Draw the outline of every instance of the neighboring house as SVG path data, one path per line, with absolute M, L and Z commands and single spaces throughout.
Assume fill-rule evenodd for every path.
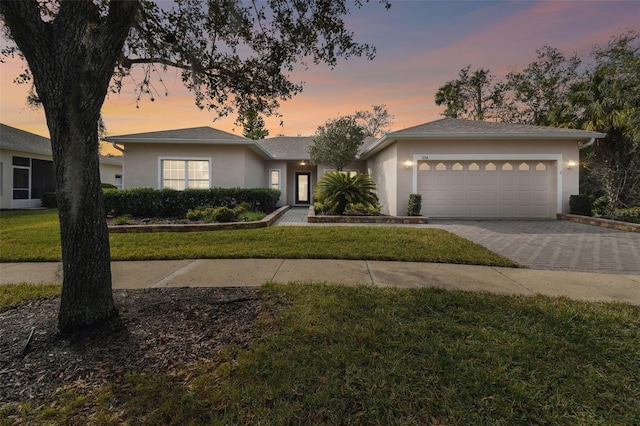
M 46 192 L 55 192 L 55 176 L 52 158 L 51 144 L 50 139 L 0 123 L 0 209 L 40 207 L 42 194 Z M 101 181 L 122 187 L 122 157 L 112 157 L 100 156 L 100 167 Z
M 369 173 L 376 182 L 383 213 L 394 215 L 405 215 L 410 192 L 422 194 L 422 214 L 429 217 L 466 218 L 555 218 L 557 213 L 567 213 L 569 196 L 578 193 L 578 171 L 579 149 L 606 135 L 600 133 L 577 130 L 443 118 L 436 121 L 389 133 L 377 140 L 370 138 L 364 141 L 358 160 L 344 171 Z M 308 149 L 313 137 L 276 137 L 255 141 L 208 127 L 199 127 L 110 137 L 105 140 L 124 146 L 124 187 L 176 188 L 245 187 L 269 187 L 281 190 L 280 205 L 308 205 L 312 203 L 312 189 L 318 179 L 329 168 L 323 165 L 310 165 Z

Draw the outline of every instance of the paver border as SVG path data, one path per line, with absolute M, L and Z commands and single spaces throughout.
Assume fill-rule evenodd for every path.
M 571 214 L 557 214 L 557 219 L 578 223 L 596 226 L 628 232 L 635 232 L 640 233 L 640 224 L 612 220 L 608 219 L 591 217 Z

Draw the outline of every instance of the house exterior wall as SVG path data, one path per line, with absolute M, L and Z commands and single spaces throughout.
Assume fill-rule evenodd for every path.
M 382 207 L 381 212 L 385 214 L 398 215 L 398 201 L 399 197 L 396 192 L 400 189 L 398 183 L 400 163 L 400 159 L 398 156 L 398 145 L 394 143 L 369 159 L 366 164 L 367 173 L 375 180 L 380 203 Z
M 265 177 L 266 173 L 266 162 L 254 152 L 248 149 L 245 149 L 245 181 L 243 187 L 248 188 L 264 188 L 268 187 L 268 181 Z
M 211 187 L 244 187 L 249 182 L 254 186 L 265 186 L 266 182 L 263 181 L 264 171 L 264 166 L 256 167 L 258 157 L 249 151 L 246 146 L 186 144 L 175 145 L 171 144 L 125 144 L 124 167 L 126 173 L 123 184 L 123 188 L 149 188 L 160 189 L 160 163 L 161 159 L 210 159 Z M 248 153 L 252 154 L 252 158 L 247 160 Z M 247 167 L 254 169 L 248 172 Z
M 281 193 L 279 201 L 277 202 L 277 206 L 280 207 L 291 203 L 288 202 L 288 189 L 293 183 L 287 179 L 287 175 L 288 165 L 287 161 L 268 161 L 266 164 L 265 174 L 266 176 L 266 183 L 265 187 L 270 187 L 270 172 L 273 170 L 277 170 L 279 173 L 279 189 Z
M 123 167 L 118 165 L 102 163 L 100 165 L 100 174 L 101 182 L 111 184 L 119 187 L 120 183 L 116 179 L 116 174 L 122 177 L 123 173 Z
M 505 159 L 512 157 L 516 159 L 524 157 L 551 156 L 559 158 L 556 167 L 560 192 L 557 196 L 561 205 L 561 213 L 569 213 L 569 195 L 578 194 L 579 189 L 578 174 L 579 149 L 576 141 L 564 140 L 499 140 L 495 141 L 475 140 L 448 140 L 434 141 L 416 140 L 414 141 L 401 141 L 397 143 L 397 171 L 398 175 L 396 200 L 398 208 L 394 214 L 405 215 L 409 194 L 414 190 L 412 182 L 416 165 L 415 158 L 432 155 L 452 155 L 465 156 L 469 159 L 474 159 L 474 155 L 483 156 L 494 156 Z M 403 165 L 404 161 L 413 161 L 413 165 L 406 169 Z M 568 168 L 569 161 L 574 161 L 577 166 Z

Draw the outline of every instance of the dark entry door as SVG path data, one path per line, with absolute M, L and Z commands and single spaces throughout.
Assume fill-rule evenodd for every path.
M 296 191 L 295 204 L 310 204 L 311 173 L 307 172 L 296 172 L 296 185 L 295 189 Z

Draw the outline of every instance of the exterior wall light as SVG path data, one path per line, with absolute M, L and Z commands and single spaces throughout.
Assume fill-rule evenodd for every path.
M 409 160 L 408 160 L 404 162 L 404 168 L 407 170 L 411 168 L 413 164 L 413 162 Z
M 570 170 L 578 164 L 573 160 L 569 160 L 567 163 L 567 169 Z

